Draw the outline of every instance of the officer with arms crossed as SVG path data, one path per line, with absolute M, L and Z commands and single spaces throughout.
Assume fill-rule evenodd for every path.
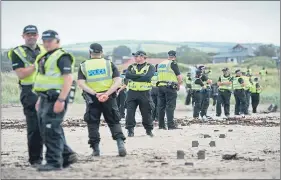
M 69 94 L 73 80 L 72 73 L 74 69 L 75 60 L 73 56 L 60 48 L 60 39 L 57 32 L 50 30 L 43 32 L 42 37 L 44 47 L 48 52 L 39 55 L 36 60 L 36 66 L 38 70 L 33 90 L 40 96 L 36 104 L 37 113 L 39 118 L 41 135 L 47 150 L 45 155 L 47 164 L 43 165 L 38 168 L 39 171 L 46 171 L 59 170 L 63 167 L 66 167 L 73 163 L 77 162 L 77 156 L 73 151 L 66 143 L 63 129 L 61 125 L 67 109 L 68 100 Z
M 235 101 L 235 115 L 240 115 L 240 111 L 243 118 L 244 116 L 245 118 L 245 114 L 248 114 L 247 110 L 246 97 L 245 91 L 244 86 L 245 88 L 245 83 L 242 77 L 241 77 L 242 75 L 240 70 L 237 70 L 235 71 L 236 75 L 237 76 L 233 77 L 233 86 Z
M 174 111 L 176 107 L 177 93 L 182 83 L 182 77 L 179 70 L 178 66 L 176 62 L 176 52 L 172 50 L 168 52 L 168 59 L 158 64 L 158 80 L 157 85 L 159 88 L 158 97 L 159 107 L 158 105 L 158 110 L 159 116 L 158 114 L 159 124 L 159 129 L 166 129 L 164 118 L 165 116 L 165 110 L 166 112 L 168 129 L 170 130 L 175 129 L 179 129 L 175 126 L 174 119 Z
M 88 128 L 89 140 L 88 142 L 93 150 L 93 156 L 100 156 L 100 147 L 99 149 L 100 137 L 99 130 L 101 114 L 103 113 L 104 118 L 108 125 L 112 135 L 112 138 L 117 141 L 119 156 L 126 156 L 126 150 L 124 146 L 124 140 L 126 139 L 123 134 L 120 122 L 121 119 L 117 104 L 116 97 L 116 90 L 121 86 L 121 80 L 119 72 L 117 68 L 113 63 L 102 58 L 103 53 L 103 49 L 101 45 L 97 43 L 90 44 L 90 53 L 91 59 L 87 60 L 80 64 L 78 75 L 78 85 L 84 90 L 83 95 L 86 102 L 86 111 L 84 115 L 84 120 L 87 124 Z
M 17 47 L 9 51 L 8 58 L 12 61 L 12 65 L 13 69 L 16 73 L 19 79 L 19 83 L 21 91 L 20 98 L 23 108 L 24 114 L 26 118 L 27 130 L 29 161 L 30 164 L 36 167 L 36 166 L 41 164 L 43 158 L 42 156 L 43 144 L 39 128 L 37 114 L 35 106 L 37 99 L 37 95 L 32 92 L 32 88 L 34 83 L 36 73 L 34 63 L 37 56 L 45 51 L 43 47 L 36 44 L 38 37 L 39 37 L 37 27 L 33 25 L 29 25 L 24 28 L 22 37 L 25 41 L 25 44 Z
M 229 117 L 230 113 L 230 102 L 232 86 L 232 78 L 230 74 L 229 70 L 227 67 L 222 70 L 223 71 L 223 75 L 219 77 L 218 82 L 219 90 L 219 94 L 217 103 L 216 108 L 216 116 L 221 116 L 221 109 L 222 103 L 224 108 L 224 113 L 227 118 Z
M 126 73 L 126 77 L 129 81 L 127 86 L 128 88 L 126 103 L 127 110 L 126 121 L 126 129 L 128 129 L 128 136 L 133 138 L 134 134 L 134 128 L 136 124 L 135 117 L 135 113 L 138 105 L 142 116 L 142 124 L 146 130 L 146 134 L 152 137 L 153 136 L 152 129 L 153 131 L 153 126 L 152 111 L 154 107 L 151 96 L 150 91 L 152 88 L 151 80 L 155 72 L 155 67 L 152 65 L 146 62 L 146 53 L 143 51 L 138 51 L 132 54 L 135 58 L 135 63 L 129 66 Z

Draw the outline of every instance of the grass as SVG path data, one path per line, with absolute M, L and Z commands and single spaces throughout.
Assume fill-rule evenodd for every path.
M 267 78 L 266 76 L 267 81 L 260 81 L 262 88 L 263 86 L 263 91 L 261 94 L 261 103 L 274 103 L 280 105 L 280 78 L 277 73 L 277 70 L 273 68 L 267 68 L 268 73 Z M 14 72 L 9 73 L 1 73 L 2 79 L 2 104 L 19 104 L 20 91 L 18 85 L 18 80 Z M 225 67 L 229 67 L 232 73 L 237 69 L 246 70 L 247 65 L 224 64 L 206 64 L 207 67 L 211 67 L 212 71 L 210 78 L 215 82 L 217 81 L 219 76 L 222 74 L 221 69 Z M 83 97 L 81 96 L 82 92 L 80 88 L 77 88 L 75 99 L 75 103 L 84 103 Z M 262 67 L 256 65 L 251 67 L 253 73 L 256 75 Z M 179 98 L 183 100 L 185 98 L 183 94 L 179 94 Z M 74 73 L 74 79 L 77 79 L 77 73 Z M 232 96 L 231 102 L 234 103 L 234 97 Z M 182 67 L 183 71 L 186 70 L 186 67 Z M 181 74 L 186 75 L 186 73 L 184 72 Z

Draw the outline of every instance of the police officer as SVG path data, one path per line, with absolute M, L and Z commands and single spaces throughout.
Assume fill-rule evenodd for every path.
M 157 84 L 158 88 L 158 100 L 159 104 L 158 108 L 159 129 L 166 129 L 164 118 L 165 117 L 165 113 L 166 111 L 168 130 L 178 129 L 175 124 L 174 119 L 174 111 L 176 107 L 177 93 L 183 80 L 176 62 L 176 52 L 172 50 L 171 49 L 168 53 L 168 59 L 158 64 L 158 80 Z
M 12 62 L 12 67 L 19 79 L 19 83 L 21 91 L 20 98 L 23 108 L 24 114 L 26 118 L 27 130 L 27 138 L 29 159 L 29 163 L 34 166 L 40 165 L 42 161 L 43 157 L 42 156 L 43 144 L 39 129 L 37 114 L 35 106 L 37 99 L 37 95 L 32 92 L 32 88 L 34 83 L 36 73 L 34 63 L 36 58 L 40 52 L 42 53 L 46 50 L 40 45 L 36 44 L 38 37 L 39 37 L 37 27 L 33 25 L 27 25 L 23 30 L 23 34 L 22 36 L 25 42 L 25 45 L 18 46 L 8 52 L 8 57 Z
M 251 79 L 249 75 L 246 75 L 246 72 L 242 72 L 242 77 L 244 81 L 245 85 L 244 87 L 246 98 L 246 112 L 250 111 L 249 110 L 250 102 L 251 94 L 250 89 L 252 84 Z
M 246 75 L 249 76 L 247 75 L 252 76 L 252 71 L 250 67 L 251 66 L 247 66 L 247 70 Z
M 203 95 L 202 91 L 206 88 L 205 85 L 202 80 L 202 71 L 200 70 L 196 70 L 195 78 L 192 84 L 192 91 L 193 89 L 192 98 L 194 102 L 193 114 L 193 118 L 196 120 L 200 119 L 199 118 L 199 114 L 201 110 L 202 104 Z
M 128 88 L 126 103 L 127 110 L 126 121 L 126 129 L 128 129 L 128 136 L 133 138 L 134 134 L 134 128 L 136 124 L 135 117 L 135 113 L 138 105 L 142 116 L 142 124 L 146 130 L 146 134 L 152 137 L 153 136 L 152 129 L 153 131 L 153 126 L 152 111 L 154 107 L 150 92 L 152 88 L 151 80 L 154 75 L 155 71 L 155 67 L 152 65 L 146 62 L 146 53 L 143 51 L 138 51 L 132 54 L 135 58 L 135 63 L 129 66 L 126 73 L 126 77 L 129 81 L 127 86 Z
M 40 124 L 40 131 L 47 150 L 45 155 L 47 164 L 43 165 L 38 168 L 39 171 L 44 171 L 59 170 L 63 167 L 66 167 L 71 164 L 77 162 L 77 156 L 73 151 L 66 143 L 63 129 L 61 125 L 62 122 L 67 109 L 68 99 L 69 93 L 73 82 L 72 73 L 74 69 L 75 60 L 73 56 L 60 48 L 60 39 L 57 32 L 50 30 L 43 32 L 42 37 L 44 47 L 48 52 L 38 55 L 36 61 L 36 66 L 38 70 L 33 89 L 39 96 L 36 106 L 38 116 Z
M 121 117 L 121 118 L 125 118 L 125 104 L 126 94 L 126 90 L 125 86 L 124 88 L 122 88 L 125 84 L 125 76 L 126 70 L 124 70 L 120 76 L 122 80 L 122 82 L 120 86 L 117 90 L 117 103 Z
M 108 125 L 111 132 L 112 138 L 117 141 L 119 156 L 126 156 L 126 150 L 124 146 L 124 140 L 126 139 L 122 131 L 120 123 L 120 115 L 117 104 L 116 97 L 116 91 L 118 87 L 120 87 L 122 79 L 117 68 L 113 63 L 102 58 L 103 49 L 101 45 L 97 43 L 90 44 L 90 53 L 91 59 L 87 60 L 80 64 L 78 75 L 78 85 L 83 89 L 84 93 L 83 95 L 86 101 L 86 111 L 84 115 L 84 121 L 87 123 L 89 136 L 89 140 L 88 142 L 93 150 L 93 156 L 100 156 L 100 147 L 99 149 L 100 137 L 99 130 L 101 113 L 104 117 L 104 118 Z M 105 97 L 105 101 L 100 101 L 100 97 Z
M 265 68 L 264 66 L 261 71 L 260 69 L 260 71 L 259 74 L 262 80 L 266 81 L 266 76 L 268 73 L 266 69 Z
M 151 80 L 152 86 L 151 94 L 152 100 L 154 104 L 154 107 L 152 111 L 152 118 L 154 121 L 158 121 L 158 107 L 157 109 L 158 103 L 157 101 L 158 97 L 158 87 L 156 86 L 158 79 L 158 75 L 157 68 L 158 64 L 156 64 L 155 67 L 155 71 L 154 75 Z
M 185 82 L 185 85 L 187 96 L 186 95 L 185 105 L 189 105 L 191 101 L 192 91 L 192 81 L 191 74 L 192 73 L 188 72 L 184 82 Z
M 242 75 L 240 70 L 239 69 L 235 71 L 236 74 L 234 78 L 233 76 L 233 82 L 232 80 L 234 93 L 235 101 L 235 115 L 240 115 L 240 111 L 243 118 L 244 116 L 245 118 L 245 114 L 248 114 L 246 107 L 246 98 L 245 89 L 244 91 L 245 84 L 243 78 L 240 76 Z
M 253 113 L 257 113 L 257 108 L 259 104 L 260 99 L 261 87 L 258 81 L 258 80 L 257 76 L 255 79 L 254 77 L 253 84 L 254 85 L 252 85 L 250 90 L 251 94 L 252 107 L 252 111 Z
M 218 99 L 216 107 L 216 116 L 221 116 L 221 109 L 222 103 L 224 108 L 224 113 L 227 118 L 229 117 L 230 113 L 230 102 L 232 86 L 232 80 L 233 80 L 230 74 L 229 69 L 229 68 L 225 67 L 227 68 L 222 69 L 223 73 L 223 75 L 219 77 L 218 81 L 219 91 L 218 90 L 219 94 Z

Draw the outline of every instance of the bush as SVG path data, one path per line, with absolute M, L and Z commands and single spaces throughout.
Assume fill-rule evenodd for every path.
M 243 64 L 247 66 L 257 66 L 255 67 L 259 66 L 267 68 L 276 68 L 276 61 L 271 59 L 272 58 L 260 56 L 259 57 L 249 58 L 245 60 Z

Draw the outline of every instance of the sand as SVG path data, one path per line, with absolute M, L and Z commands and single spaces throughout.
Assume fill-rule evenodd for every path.
M 280 113 L 274 113 L 253 115 L 243 122 L 234 120 L 229 122 L 218 120 L 207 123 L 194 122 L 190 121 L 192 112 L 190 107 L 178 106 L 175 115 L 179 124 L 184 129 L 171 131 L 165 130 L 159 130 L 157 125 L 154 130 L 155 137 L 152 138 L 147 136 L 143 127 L 139 124 L 135 131 L 135 137 L 127 138 L 126 142 L 126 146 L 128 154 L 126 157 L 118 157 L 116 142 L 112 140 L 109 129 L 104 125 L 100 127 L 101 139 L 101 157 L 90 157 L 92 152 L 88 144 L 87 129 L 82 119 L 85 108 L 84 105 L 71 105 L 68 111 L 64 125 L 67 142 L 79 155 L 79 162 L 59 172 L 38 172 L 27 163 L 28 157 L 26 141 L 26 131 L 23 113 L 21 107 L 7 107 L 2 109 L 1 157 L 1 179 L 7 179 L 48 178 L 52 179 L 73 178 L 86 178 L 91 179 L 95 178 L 99 179 L 104 178 L 136 178 L 140 179 L 169 178 L 204 178 L 208 179 L 223 178 L 252 178 L 259 179 L 261 178 L 280 179 Z M 238 153 L 236 159 L 230 160 L 223 160 L 221 155 Z M 198 150 L 205 150 L 205 159 L 198 159 L 197 154 Z M 184 159 L 177 159 L 177 150 L 182 150 L 185 154 Z M 192 141 L 199 141 L 199 147 L 192 147 Z M 210 147 L 210 141 L 215 141 L 216 147 Z M 219 134 L 225 134 L 226 138 L 219 138 Z M 260 106 L 260 110 L 264 110 L 267 106 Z M 204 138 L 204 133 L 212 137 Z M 214 114 L 210 107 L 210 115 L 213 116 Z M 123 126 L 124 133 L 127 134 Z

